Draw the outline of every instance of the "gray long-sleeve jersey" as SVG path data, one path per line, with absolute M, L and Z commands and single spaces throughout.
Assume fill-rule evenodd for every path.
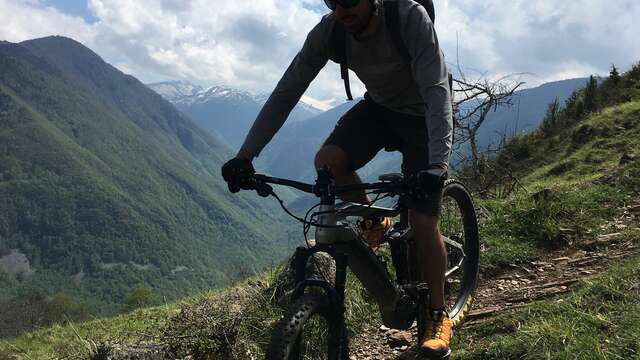
M 349 67 L 365 85 L 370 96 L 377 103 L 397 112 L 425 117 L 429 139 L 428 150 L 431 164 L 448 165 L 452 142 L 452 115 L 451 96 L 448 84 L 448 73 L 433 25 L 425 9 L 412 0 L 399 0 L 400 33 L 411 58 L 411 64 L 400 54 L 384 21 L 384 7 L 376 0 L 376 9 L 368 29 L 356 38 L 352 35 L 347 38 L 347 54 Z M 335 59 L 330 37 L 336 21 L 329 13 L 309 33 L 302 49 L 293 60 L 260 112 L 241 149 L 243 153 L 257 156 L 280 128 L 311 82 L 330 59 Z

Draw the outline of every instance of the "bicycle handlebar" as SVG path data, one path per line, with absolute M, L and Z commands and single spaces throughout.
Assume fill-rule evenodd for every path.
M 364 190 L 373 190 L 378 193 L 387 193 L 395 195 L 399 195 L 409 191 L 408 181 L 404 180 L 395 180 L 370 183 L 366 183 L 336 186 L 332 184 L 310 184 L 281 178 L 271 177 L 261 174 L 254 174 L 248 182 L 244 184 L 246 188 L 256 190 L 262 196 L 267 196 L 271 193 L 272 189 L 269 184 L 282 185 L 292 187 L 304 192 L 316 195 L 318 197 L 325 195 L 337 195 L 353 191 Z

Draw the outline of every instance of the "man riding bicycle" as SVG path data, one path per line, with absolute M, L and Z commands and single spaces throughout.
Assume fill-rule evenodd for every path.
M 405 176 L 446 178 L 452 142 L 452 112 L 449 76 L 432 22 L 425 8 L 413 0 L 391 0 L 397 8 L 399 30 L 403 44 L 398 44 L 386 23 L 385 11 L 389 8 L 380 0 L 324 0 L 332 12 L 324 17 L 310 32 L 301 50 L 288 68 L 259 114 L 237 156 L 223 166 L 223 177 L 236 192 L 240 176 L 255 172 L 251 163 L 277 132 L 310 83 L 330 59 L 335 61 L 339 54 L 332 40 L 337 27 L 344 27 L 348 68 L 356 73 L 368 90 L 364 98 L 343 116 L 315 156 L 316 169 L 328 167 L 339 186 L 362 182 L 355 171 L 367 164 L 381 149 L 401 151 L 403 157 L 402 170 Z M 441 184 L 432 187 L 430 196 L 411 199 L 409 216 L 422 266 L 422 276 L 431 291 L 425 336 L 419 340 L 421 348 L 430 357 L 443 357 L 450 354 L 449 344 L 453 326 L 445 309 L 444 284 L 447 254 L 437 223 L 440 210 Z M 360 225 L 361 236 L 376 250 L 390 226 L 390 218 L 364 220 Z M 342 195 L 341 200 L 366 204 L 371 201 L 363 191 Z M 402 49 L 409 54 L 403 57 Z

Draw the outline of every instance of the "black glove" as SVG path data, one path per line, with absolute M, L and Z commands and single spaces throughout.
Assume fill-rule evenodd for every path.
M 439 167 L 432 167 L 427 170 L 418 171 L 417 178 L 418 183 L 422 190 L 429 194 L 438 193 L 443 187 L 445 182 L 448 177 L 447 171 Z
M 241 189 L 247 189 L 246 184 L 252 175 L 255 174 L 255 170 L 250 160 L 239 158 L 233 158 L 223 165 L 221 170 L 223 179 L 228 183 L 229 190 L 233 193 L 237 193 Z

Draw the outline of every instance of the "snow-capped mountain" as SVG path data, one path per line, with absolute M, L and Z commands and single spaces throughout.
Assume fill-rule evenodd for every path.
M 205 103 L 211 101 L 212 99 L 228 101 L 238 104 L 246 103 L 247 104 L 252 104 L 257 102 L 254 95 L 248 92 L 234 89 L 222 86 L 213 86 L 201 90 L 189 96 L 186 96 L 176 101 L 176 103 L 185 104 L 190 104 Z
M 205 88 L 185 81 L 168 81 L 147 85 L 190 117 L 201 127 L 215 134 L 233 148 L 238 149 L 243 141 L 258 113 L 268 98 L 269 94 L 258 94 L 222 86 L 213 86 Z M 319 115 L 327 109 L 323 104 L 310 98 L 303 97 L 290 114 L 288 120 L 288 124 L 295 123 Z
M 158 83 L 150 84 L 148 86 L 167 100 L 173 103 L 177 102 L 184 98 L 188 98 L 194 96 L 204 90 L 201 86 L 195 85 L 185 81 L 171 81 L 169 82 L 162 82 Z
M 166 99 L 175 104 L 188 104 L 205 103 L 214 99 L 218 100 L 222 99 L 237 103 L 256 103 L 263 105 L 268 100 L 270 93 L 254 93 L 223 86 L 212 86 L 207 88 L 184 81 L 167 81 L 146 85 Z M 317 115 L 330 109 L 330 106 L 304 95 L 300 100 L 297 106 L 311 113 L 309 117 Z

